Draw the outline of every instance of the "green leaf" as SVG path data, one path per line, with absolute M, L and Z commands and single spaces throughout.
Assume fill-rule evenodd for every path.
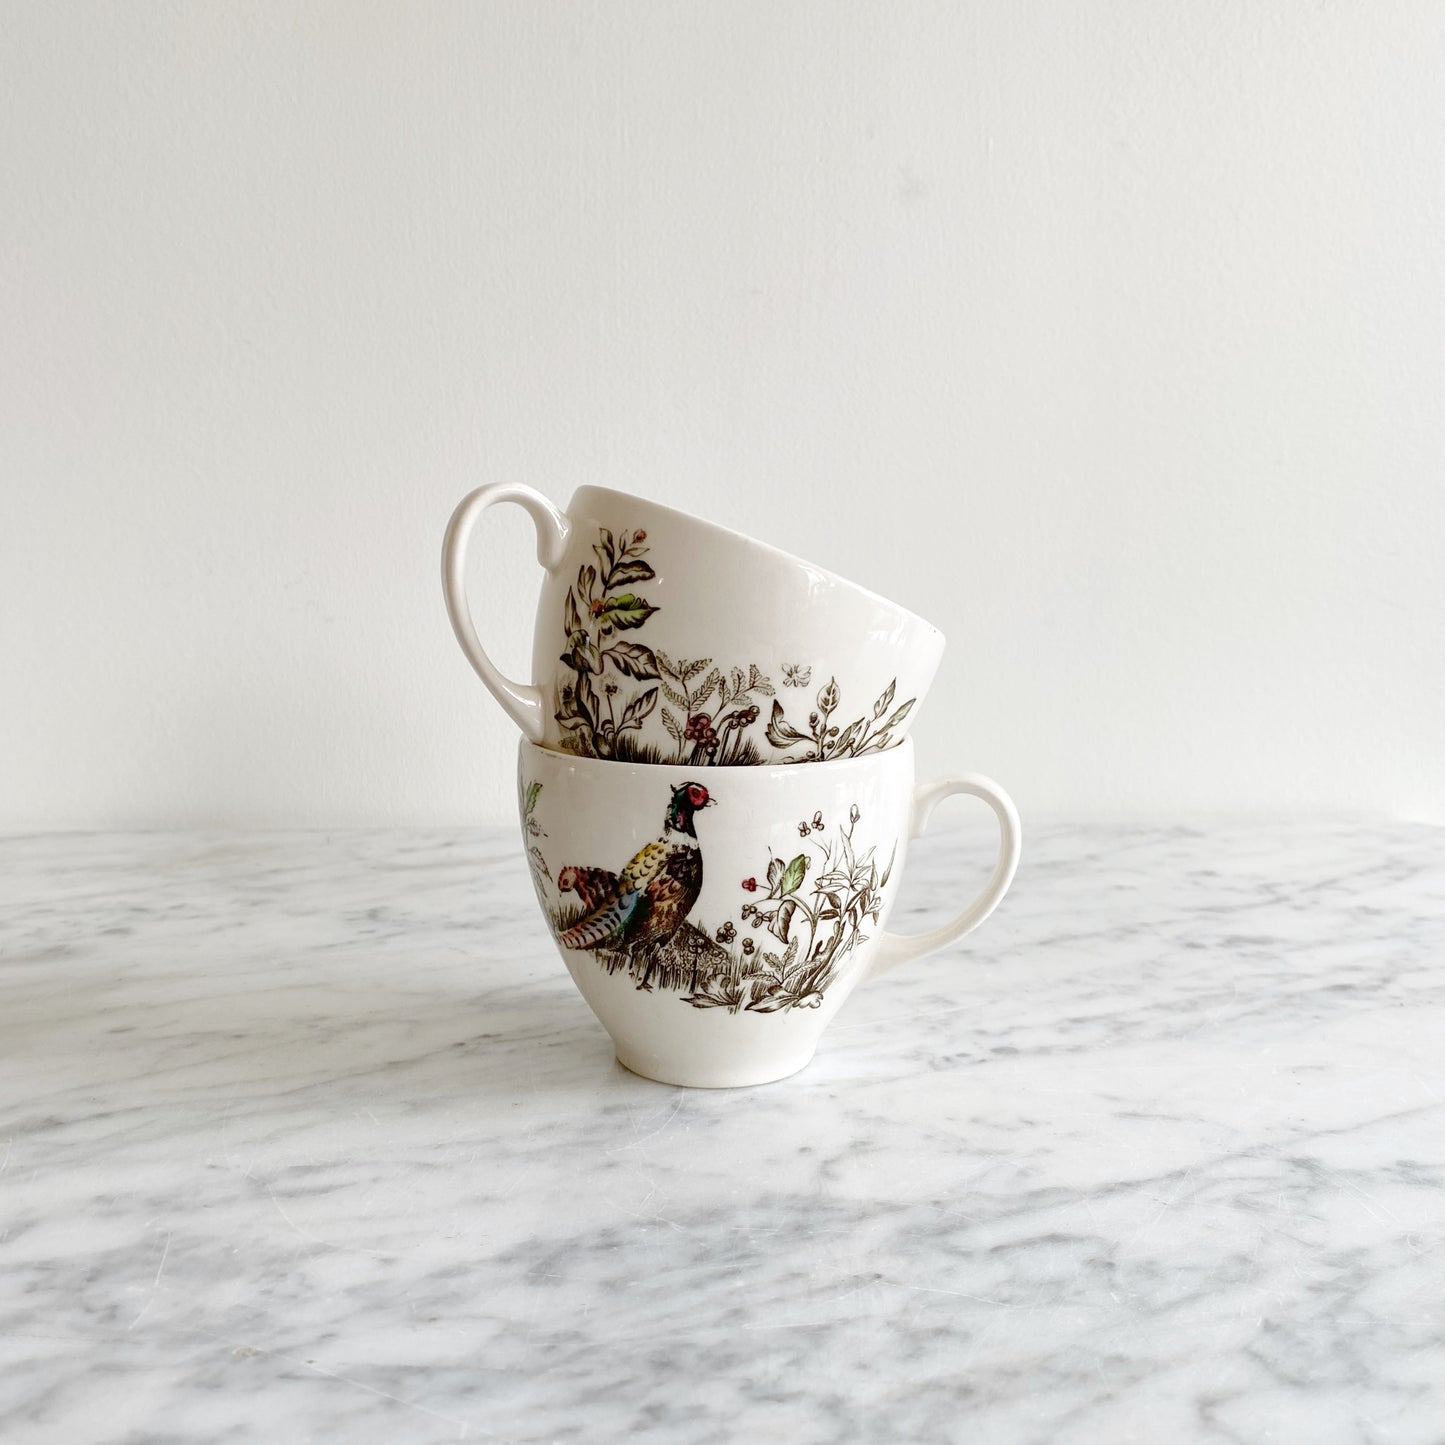
M 648 604 L 645 600 L 625 592 L 619 596 L 605 599 L 598 614 L 598 620 L 601 625 L 614 627 L 620 630 L 640 627 L 659 609 Z
M 543 785 L 537 781 L 532 781 L 527 785 L 524 802 L 524 816 L 530 817 L 534 809 Z
M 890 682 L 886 690 L 878 699 L 874 706 L 872 716 L 873 720 L 880 719 L 891 705 L 896 689 L 896 678 Z
M 625 675 L 641 680 L 656 679 L 660 677 L 655 656 L 651 650 L 644 645 L 626 642 L 617 642 L 602 651 L 603 661 L 611 660 L 616 668 Z
M 608 577 L 609 587 L 652 580 L 656 575 L 654 569 L 646 562 L 639 560 L 629 560 L 618 564 L 610 573 Z
M 807 737 L 785 719 L 781 702 L 775 699 L 770 719 L 765 730 L 768 741 L 775 747 L 784 748 L 798 742 L 806 741 Z
M 785 896 L 794 893 L 801 886 L 810 862 L 805 854 L 798 854 L 788 865 L 781 878 L 780 885 L 780 891 Z

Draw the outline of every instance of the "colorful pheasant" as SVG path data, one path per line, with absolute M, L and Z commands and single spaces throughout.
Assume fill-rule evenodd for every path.
M 558 877 L 559 891 L 577 893 L 587 913 L 558 937 L 567 949 L 626 953 L 630 958 L 647 957 L 646 967 L 639 987 L 650 990 L 650 978 L 660 950 L 679 930 L 699 897 L 703 877 L 701 853 L 694 827 L 694 812 L 712 804 L 706 787 L 688 782 L 673 791 L 661 839 L 642 847 L 618 876 L 598 868 L 564 867 Z

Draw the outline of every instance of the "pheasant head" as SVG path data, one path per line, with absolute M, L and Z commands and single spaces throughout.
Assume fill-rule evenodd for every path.
M 693 820 L 695 811 L 714 804 L 706 788 L 699 784 L 688 782 L 674 790 L 667 814 L 666 827 L 668 832 L 678 832 L 696 838 Z

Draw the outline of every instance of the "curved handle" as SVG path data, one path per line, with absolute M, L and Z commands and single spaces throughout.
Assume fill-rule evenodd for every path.
M 884 932 L 869 977 L 876 975 L 901 964 L 934 952 L 956 941 L 984 921 L 1004 897 L 1015 875 L 1021 852 L 1021 827 L 1015 806 L 1002 788 L 983 776 L 964 775 L 918 786 L 914 794 L 909 837 L 921 836 L 934 809 L 944 798 L 960 793 L 982 798 L 993 809 L 1000 827 L 1000 852 L 991 877 L 979 896 L 951 921 L 934 930 L 916 935 Z
M 557 569 L 562 561 L 570 528 L 569 520 L 549 500 L 529 487 L 515 484 L 495 484 L 475 489 L 457 506 L 448 523 L 442 549 L 442 585 L 449 617 L 461 649 L 488 689 L 531 741 L 542 743 L 547 710 L 544 694 L 537 686 L 517 683 L 505 677 L 491 662 L 479 640 L 467 600 L 465 577 L 466 554 L 473 528 L 484 510 L 500 502 L 515 502 L 530 514 L 537 531 L 537 559 L 549 572 Z

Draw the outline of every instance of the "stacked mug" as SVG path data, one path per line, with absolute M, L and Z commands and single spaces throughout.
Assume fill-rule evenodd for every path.
M 523 842 L 541 909 L 573 980 L 612 1038 L 619 1062 L 640 1075 L 675 1085 L 722 1087 L 772 1082 L 807 1066 L 830 1019 L 860 981 L 952 943 L 988 917 L 1010 885 L 1020 856 L 1020 827 L 1012 802 L 992 781 L 967 774 L 916 787 L 910 730 L 945 648 L 940 630 L 884 598 L 763 543 L 635 496 L 591 486 L 579 489 L 564 511 L 523 485 L 494 485 L 470 493 L 451 516 L 443 548 L 443 588 L 453 628 L 466 658 L 522 731 L 517 775 Z M 531 683 L 512 682 L 494 667 L 479 641 L 466 598 L 465 563 L 473 527 L 485 509 L 504 501 L 522 506 L 536 526 L 538 559 L 546 573 L 536 618 Z M 909 847 L 941 799 L 970 794 L 988 802 L 1000 824 L 1000 854 L 984 890 L 946 925 L 916 936 L 884 931 Z

